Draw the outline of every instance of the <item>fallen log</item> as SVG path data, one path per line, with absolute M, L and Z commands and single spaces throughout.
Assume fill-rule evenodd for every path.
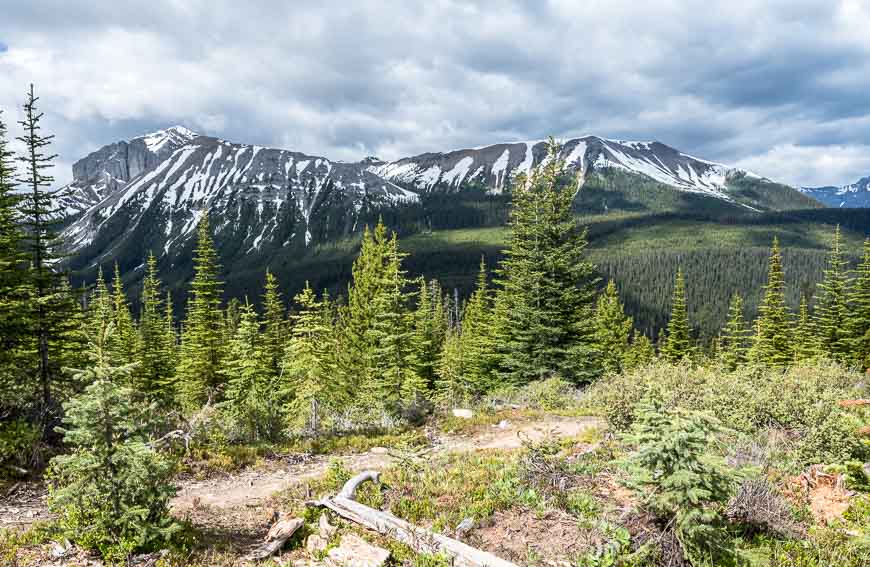
M 472 547 L 459 541 L 423 528 L 415 526 L 387 512 L 373 509 L 354 500 L 355 490 L 366 481 L 378 481 L 380 474 L 376 471 L 365 471 L 347 481 L 338 495 L 309 503 L 313 506 L 325 507 L 342 517 L 405 544 L 417 553 L 434 554 L 440 553 L 448 556 L 455 567 L 518 567 L 517 565 L 484 551 Z

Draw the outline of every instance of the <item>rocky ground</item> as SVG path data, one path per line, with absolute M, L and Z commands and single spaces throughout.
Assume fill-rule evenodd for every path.
M 220 475 L 204 479 L 181 479 L 178 484 L 179 492 L 172 502 L 173 512 L 180 518 L 187 520 L 201 533 L 206 546 L 215 548 L 214 563 L 244 564 L 244 554 L 259 543 L 278 519 L 281 506 L 278 495 L 291 487 L 307 487 L 307 483 L 323 476 L 330 464 L 340 461 L 344 468 L 352 472 L 368 469 L 383 469 L 395 463 L 396 457 L 388 448 L 376 447 L 362 454 L 350 455 L 316 456 L 301 454 L 275 456 L 237 473 Z M 513 450 L 521 447 L 524 441 L 576 437 L 588 429 L 601 426 L 602 420 L 592 417 L 571 418 L 555 416 L 541 416 L 531 420 L 503 420 L 495 424 L 483 424 L 458 433 L 431 436 L 430 455 L 488 450 Z M 46 490 L 40 483 L 18 483 L 0 499 L 0 527 L 25 526 L 51 517 L 45 504 Z M 88 565 L 94 560 L 74 550 L 56 546 L 44 546 L 28 560 L 28 564 L 45 565 Z M 157 557 L 145 557 L 142 565 L 156 563 Z M 482 531 L 483 538 L 496 535 Z M 350 547 L 359 544 L 351 539 Z M 336 558 L 332 564 L 342 564 Z

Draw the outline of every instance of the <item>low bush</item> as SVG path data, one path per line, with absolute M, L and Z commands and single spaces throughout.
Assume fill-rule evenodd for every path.
M 551 411 L 556 410 L 563 410 L 577 405 L 579 398 L 579 392 L 573 384 L 559 377 L 555 377 L 542 380 L 536 380 L 522 387 L 504 386 L 496 389 L 489 393 L 482 401 L 482 406 L 497 409 L 505 406 L 514 405 L 531 409 Z
M 623 462 L 628 475 L 625 484 L 637 494 L 644 509 L 655 516 L 665 537 L 672 533 L 679 543 L 683 557 L 693 565 L 700 565 L 711 561 L 715 564 L 730 564 L 736 555 L 724 521 L 725 506 L 741 476 L 737 471 L 728 467 L 724 459 L 716 454 L 714 443 L 723 430 L 718 420 L 705 413 L 677 408 L 663 408 L 653 402 L 644 402 L 636 410 L 637 418 L 630 433 L 624 436 L 624 440 L 633 450 Z
M 755 434 L 773 427 L 797 434 L 799 440 L 794 457 L 798 466 L 814 463 L 836 463 L 864 457 L 866 450 L 854 432 L 867 416 L 859 411 L 848 412 L 837 405 L 840 400 L 867 395 L 862 375 L 832 363 L 818 362 L 783 370 L 745 367 L 729 372 L 713 367 L 659 363 L 621 375 L 611 375 L 594 386 L 591 396 L 603 409 L 611 426 L 618 430 L 628 430 L 637 416 L 636 410 L 638 402 L 651 396 L 661 400 L 664 407 L 677 407 L 708 412 L 719 417 L 728 428 L 744 434 Z

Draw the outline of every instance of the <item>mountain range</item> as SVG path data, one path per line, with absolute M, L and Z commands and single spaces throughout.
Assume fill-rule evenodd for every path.
M 63 234 L 71 268 L 81 282 L 92 281 L 98 266 L 108 269 L 116 261 L 126 281 L 134 286 L 142 275 L 146 256 L 155 253 L 165 282 L 182 297 L 191 274 L 196 224 L 207 213 L 231 296 L 257 295 L 265 266 L 283 275 L 291 292 L 306 280 L 340 291 L 348 277 L 349 261 L 361 230 L 381 218 L 404 237 L 447 230 L 501 230 L 508 218 L 511 185 L 518 174 L 527 173 L 548 158 L 547 140 L 500 143 L 476 148 L 426 153 L 389 162 L 372 157 L 356 162 L 343 162 L 295 151 L 230 142 L 178 126 L 104 146 L 76 162 L 65 205 L 69 215 Z M 820 208 L 821 204 L 806 194 L 744 170 L 692 156 L 656 141 L 636 142 L 585 136 L 562 141 L 559 155 L 581 187 L 574 202 L 578 214 L 600 218 L 658 218 L 662 215 L 704 215 L 724 218 L 751 217 L 765 212 Z M 482 251 L 477 248 L 461 258 L 451 251 L 452 272 L 463 286 L 460 274 L 472 274 Z M 496 262 L 498 247 L 484 250 Z M 422 260 L 437 263 L 440 271 L 446 260 Z M 439 272 L 429 276 L 450 277 Z
M 865 177 L 854 183 L 839 187 L 835 186 L 815 187 L 803 187 L 799 190 L 829 207 L 848 208 L 865 208 L 870 207 L 870 177 Z

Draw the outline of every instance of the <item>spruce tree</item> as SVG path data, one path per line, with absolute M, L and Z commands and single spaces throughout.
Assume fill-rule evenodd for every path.
M 851 360 L 863 368 L 870 366 L 870 239 L 865 239 L 863 246 L 863 257 L 857 268 L 856 277 L 853 282 L 851 291 L 849 295 L 849 303 L 850 315 L 848 323 L 848 331 Z
M 468 393 L 473 399 L 477 399 L 493 388 L 497 382 L 495 374 L 498 361 L 495 355 L 496 351 L 494 332 L 494 317 L 491 292 L 487 282 L 487 267 L 482 257 L 475 290 L 469 299 L 463 311 L 459 331 L 461 339 Z
M 771 366 L 785 366 L 793 359 L 792 326 L 791 316 L 785 301 L 785 286 L 781 255 L 778 238 L 774 237 L 768 267 L 768 280 L 764 288 L 764 295 L 759 308 L 759 315 L 756 321 L 753 342 L 748 354 L 749 361 Z
M 632 335 L 631 343 L 623 358 L 622 365 L 623 371 L 630 371 L 650 364 L 655 360 L 656 354 L 652 341 L 645 335 L 635 330 Z
M 847 304 L 848 264 L 841 250 L 842 243 L 839 224 L 834 231 L 827 267 L 824 273 L 823 280 L 818 285 L 819 290 L 816 306 L 814 310 L 814 328 L 822 353 L 834 360 L 845 361 L 848 357 L 850 349 L 848 331 L 849 310 Z
M 688 313 L 686 301 L 686 293 L 684 277 L 680 267 L 676 273 L 672 304 L 671 316 L 667 328 L 665 341 L 661 351 L 664 358 L 672 362 L 678 362 L 689 358 L 695 353 L 691 337 L 691 329 L 688 318 Z
M 7 130 L 0 110 L 0 393 L 0 404 L 18 398 L 16 404 L 21 401 L 20 396 L 12 396 L 13 390 L 18 390 L 22 380 L 21 371 L 22 347 L 27 343 L 28 327 L 25 280 L 26 276 L 26 257 L 22 254 L 21 243 L 23 236 L 20 226 L 21 219 L 17 209 L 22 197 L 16 193 L 14 157 L 8 145 Z
M 49 508 L 59 516 L 58 523 L 72 540 L 86 548 L 99 550 L 110 562 L 122 562 L 135 552 L 162 549 L 181 528 L 169 514 L 169 501 L 176 491 L 170 482 L 174 472 L 173 461 L 162 456 L 152 445 L 149 433 L 153 426 L 148 419 L 152 409 L 138 401 L 135 393 L 125 386 L 135 365 L 113 366 L 108 349 L 115 323 L 109 320 L 100 329 L 90 329 L 89 367 L 76 372 L 76 380 L 87 385 L 83 392 L 65 405 L 65 422 L 61 430 L 65 441 L 73 450 L 52 460 L 49 472 Z
M 112 285 L 112 301 L 114 321 L 114 332 L 109 346 L 114 365 L 121 366 L 139 361 L 140 347 L 139 337 L 123 287 L 119 266 L 116 261 L 114 268 L 114 275 Z
M 795 326 L 793 342 L 794 346 L 794 357 L 795 361 L 801 361 L 813 358 L 820 354 L 819 340 L 816 331 L 814 323 L 809 311 L 807 296 L 803 295 L 801 299 L 798 316 L 797 325 Z
M 437 378 L 434 397 L 436 401 L 448 407 L 460 407 L 469 403 L 474 397 L 475 388 L 469 379 L 469 374 L 466 367 L 467 360 L 463 351 L 464 344 L 458 327 L 448 331 L 438 360 L 437 373 Z
M 386 251 L 387 259 L 386 269 L 382 275 L 384 286 L 374 301 L 375 315 L 370 332 L 374 345 L 372 364 L 376 378 L 365 385 L 366 399 L 370 402 L 384 402 L 386 410 L 395 412 L 403 406 L 417 406 L 426 398 L 428 385 L 425 379 L 416 372 L 412 347 L 413 319 L 406 306 L 406 298 L 403 292 L 406 283 L 405 274 L 401 267 L 402 254 L 398 251 L 398 241 L 394 233 L 387 243 Z
M 175 340 L 174 333 L 168 334 L 164 310 L 169 314 L 171 327 L 171 307 L 163 305 L 160 289 L 160 282 L 158 278 L 156 257 L 151 252 L 147 260 L 147 270 L 142 285 L 140 304 L 141 308 L 138 327 L 140 348 L 139 357 L 140 364 L 134 375 L 136 389 L 164 408 L 174 404 L 175 384 L 174 354 Z
M 109 323 L 114 321 L 113 302 L 112 298 L 109 293 L 102 268 L 102 266 L 99 266 L 95 283 L 93 290 L 87 298 L 87 309 L 88 317 L 87 323 L 89 332 L 94 333 L 101 329 L 105 328 Z
M 461 321 L 450 330 L 443 346 L 438 365 L 437 398 L 440 402 L 454 406 L 467 404 L 477 400 L 496 385 L 497 381 L 495 373 L 497 361 L 494 327 L 494 317 L 491 292 L 487 282 L 487 270 L 485 262 L 482 257 L 475 290 L 467 301 L 461 314 Z
M 413 320 L 407 308 L 404 290 L 407 284 L 405 274 L 401 266 L 403 255 L 399 250 L 396 235 L 389 237 L 384 223 L 380 220 L 374 230 L 365 229 L 359 256 L 354 262 L 351 283 L 348 292 L 348 303 L 341 316 L 341 336 L 340 371 L 352 388 L 360 393 L 357 399 L 358 408 L 374 417 L 385 411 L 395 413 L 402 402 L 413 404 L 426 392 L 426 381 L 415 372 L 411 339 Z
M 730 304 L 726 323 L 720 334 L 718 345 L 718 359 L 725 368 L 733 370 L 746 362 L 746 355 L 748 347 L 749 331 L 744 314 L 743 298 L 739 293 L 735 293 L 732 297 Z
M 577 382 L 588 381 L 601 373 L 595 342 L 594 311 L 597 281 L 594 266 L 586 259 L 587 233 L 578 224 L 572 209 L 573 200 L 579 189 L 577 179 L 570 177 L 564 161 L 558 158 L 558 146 L 551 140 L 548 158 L 527 177 L 519 177 L 513 188 L 510 220 L 511 238 L 497 275 L 502 304 L 497 333 L 501 344 L 500 375 L 506 381 L 518 384 L 555 375 Z
M 444 337 L 445 329 L 444 325 L 445 321 L 439 310 L 441 309 L 441 290 L 436 281 L 427 282 L 422 276 L 418 281 L 419 289 L 417 296 L 417 305 L 413 315 L 413 322 L 411 354 L 416 374 L 425 382 L 427 389 L 432 387 L 435 381 L 436 368 Z
M 335 373 L 333 352 L 336 348 L 336 337 L 332 324 L 328 300 L 319 300 L 306 281 L 306 288 L 293 298 L 299 309 L 291 316 L 292 322 L 291 337 L 287 346 L 283 367 L 283 374 L 289 401 L 287 415 L 292 428 L 316 434 L 321 430 L 325 416 L 343 409 L 348 403 L 350 391 L 346 383 Z
M 230 417 L 240 438 L 249 442 L 268 440 L 274 441 L 279 437 L 283 423 L 283 409 L 280 397 L 270 366 L 269 354 L 266 349 L 260 330 L 260 321 L 255 309 L 247 302 L 242 305 L 239 314 L 239 323 L 235 334 L 230 341 L 221 371 L 226 383 L 226 394 L 221 406 Z
M 210 234 L 208 217 L 204 215 L 198 225 L 198 244 L 195 252 L 194 263 L 195 274 L 192 282 L 183 330 L 177 376 L 183 404 L 187 410 L 193 410 L 210 400 L 219 398 L 222 382 L 220 372 L 224 349 L 225 327 L 221 306 L 221 283 L 217 277 L 218 267 L 217 256 Z
M 601 353 L 601 363 L 605 371 L 612 372 L 621 372 L 623 361 L 629 349 L 629 341 L 632 330 L 632 319 L 624 314 L 624 309 L 619 297 L 615 282 L 611 279 L 608 283 L 603 294 L 599 297 L 595 315 L 596 337 Z
M 262 302 L 264 313 L 264 324 L 263 347 L 267 357 L 269 372 L 276 380 L 280 373 L 280 369 L 286 346 L 287 325 L 285 315 L 285 309 L 282 302 L 277 280 L 273 274 L 267 269 L 265 287 Z
M 27 189 L 20 208 L 24 229 L 24 246 L 30 261 L 28 288 L 31 295 L 29 313 L 35 356 L 34 366 L 44 422 L 49 423 L 57 412 L 54 384 L 62 379 L 61 370 L 62 363 L 51 348 L 58 343 L 64 327 L 78 309 L 78 304 L 68 288 L 65 275 L 56 268 L 59 258 L 56 252 L 60 244 L 57 231 L 65 213 L 60 199 L 70 192 L 65 189 L 51 190 L 54 179 L 49 172 L 57 155 L 48 152 L 54 136 L 42 134 L 41 120 L 44 115 L 37 108 L 38 100 L 31 85 L 24 108 L 24 119 L 19 122 L 25 133 L 17 139 L 24 145 L 24 152 L 19 158 L 23 170 L 18 182 Z

